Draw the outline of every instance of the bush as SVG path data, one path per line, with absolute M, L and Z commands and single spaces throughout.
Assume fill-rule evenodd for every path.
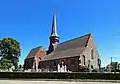
M 6 78 L 21 79 L 34 79 L 32 78 L 37 79 L 99 79 L 114 80 L 120 80 L 120 73 L 43 73 L 33 72 L 35 73 L 31 72 L 0 72 L 0 78 Z
M 99 70 L 97 69 L 93 69 L 92 72 L 99 72 Z
M 80 72 L 89 72 L 89 68 L 86 66 L 80 66 L 79 69 Z

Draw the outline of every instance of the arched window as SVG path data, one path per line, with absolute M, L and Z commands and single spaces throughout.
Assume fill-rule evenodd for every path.
M 82 59 L 82 64 L 85 65 L 85 56 L 83 54 Z
M 41 57 L 39 57 L 39 60 L 41 60 Z
M 98 65 L 101 65 L 101 61 L 102 60 L 98 59 Z
M 91 69 L 93 69 L 93 65 L 91 65 Z
M 95 50 L 91 49 L 91 59 L 94 59 L 94 51 Z

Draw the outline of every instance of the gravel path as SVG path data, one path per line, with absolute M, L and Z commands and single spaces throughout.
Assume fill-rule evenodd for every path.
M 72 82 L 68 81 L 44 81 L 34 80 L 36 81 L 29 80 L 25 81 L 27 80 L 0 80 L 0 84 L 120 84 L 120 83 L 115 82 L 117 83 L 113 82 L 74 82 L 70 81 Z

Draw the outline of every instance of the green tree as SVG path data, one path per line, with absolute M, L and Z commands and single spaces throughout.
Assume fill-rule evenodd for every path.
M 119 62 L 111 62 L 110 67 L 111 65 L 111 70 L 114 72 L 116 72 L 117 67 L 118 63 Z
M 6 59 L 2 59 L 0 62 L 0 67 L 1 69 L 5 69 L 9 71 L 9 70 L 13 65 L 11 61 Z
M 0 61 L 2 62 L 3 60 L 5 60 L 5 59 L 8 60 L 8 61 L 5 61 L 6 65 L 10 66 L 7 63 L 12 63 L 15 66 L 16 70 L 18 66 L 18 61 L 19 61 L 20 53 L 22 51 L 20 50 L 20 45 L 19 42 L 12 38 L 3 38 L 2 40 L 0 40 L 0 57 L 1 57 L 1 60 Z M 3 64 L 1 65 L 2 66 Z M 8 61 L 10 61 L 8 62 Z M 11 64 L 10 65 L 11 65 Z

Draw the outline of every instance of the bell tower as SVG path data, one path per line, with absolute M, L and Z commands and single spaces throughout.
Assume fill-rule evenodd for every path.
M 53 17 L 52 28 L 51 34 L 49 38 L 50 39 L 50 43 L 49 47 L 48 54 L 55 50 L 56 47 L 59 42 L 59 37 L 57 33 L 56 19 L 56 15 L 54 13 Z

